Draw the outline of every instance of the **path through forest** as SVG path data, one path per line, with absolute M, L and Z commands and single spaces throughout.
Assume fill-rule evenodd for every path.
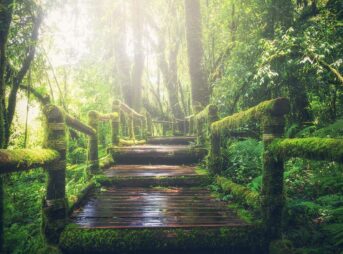
M 109 168 L 104 172 L 108 178 L 116 180 L 116 186 L 110 185 L 91 194 L 82 207 L 72 214 L 73 222 L 85 228 L 149 228 L 155 227 L 176 228 L 239 226 L 245 224 L 231 210 L 227 208 L 227 204 L 213 197 L 208 189 L 202 185 L 204 176 L 199 175 L 196 171 L 196 165 L 204 156 L 206 152 L 201 149 L 193 149 L 188 143 L 195 140 L 190 137 L 170 137 L 166 138 L 151 138 L 147 145 L 116 148 L 112 153 L 120 152 L 116 159 L 120 164 Z M 187 177 L 184 182 L 172 181 L 168 183 L 168 180 Z M 159 187 L 159 181 L 162 177 L 167 183 Z

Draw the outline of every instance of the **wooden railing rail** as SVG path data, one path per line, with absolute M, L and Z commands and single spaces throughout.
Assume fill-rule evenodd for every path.
M 203 145 L 207 142 L 207 137 L 211 136 L 210 132 L 211 130 L 211 124 L 219 119 L 217 106 L 210 104 L 203 109 L 203 110 L 198 113 L 194 115 L 194 120 L 197 138 L 197 144 L 199 145 Z
M 10 173 L 23 171 L 27 171 L 35 168 L 42 167 L 51 163 L 58 161 L 59 157 L 58 152 L 54 150 L 44 149 L 18 149 L 14 150 L 4 149 L 0 149 L 0 175 Z
M 283 187 L 283 163 L 274 160 L 274 158 L 271 154 L 270 144 L 272 144 L 274 140 L 282 137 L 284 131 L 285 121 L 285 116 L 289 111 L 289 101 L 285 98 L 279 98 L 263 102 L 256 106 L 244 111 L 226 117 L 220 120 L 213 122 L 210 127 L 210 134 L 211 142 L 208 164 L 208 166 L 212 173 L 221 173 L 222 169 L 221 138 L 223 135 L 228 136 L 235 132 L 235 138 L 239 137 L 239 130 L 253 123 L 261 126 L 264 148 L 263 156 L 262 191 L 260 196 L 261 202 L 254 201 L 250 198 L 257 195 L 247 191 L 243 186 L 238 188 L 238 185 L 232 182 L 226 186 L 232 193 L 237 192 L 236 194 L 240 193 L 239 189 L 246 193 L 240 196 L 249 204 L 261 204 L 261 211 L 263 216 L 267 239 L 272 240 L 280 237 L 281 219 L 283 205 L 281 200 L 283 200 L 282 193 Z
M 263 102 L 256 106 L 244 111 L 226 117 L 217 121 L 213 121 L 209 120 L 210 129 L 207 133 L 204 131 L 205 121 L 211 116 L 210 111 L 215 112 L 210 110 L 211 105 L 207 106 L 204 110 L 193 116 L 190 116 L 186 119 L 193 119 L 196 124 L 196 132 L 199 144 L 204 144 L 206 137 L 211 139 L 208 166 L 211 172 L 219 175 L 222 171 L 221 142 L 222 136 L 236 138 L 250 136 L 254 137 L 259 136 L 255 131 L 241 131 L 248 126 L 260 126 L 260 130 L 264 146 L 263 156 L 262 187 L 261 193 L 252 191 L 245 187 L 219 176 L 216 179 L 217 184 L 233 195 L 239 200 L 249 206 L 256 208 L 260 208 L 265 228 L 266 238 L 269 241 L 281 238 L 282 220 L 282 212 L 284 205 L 283 184 L 284 160 L 295 157 L 319 160 L 334 161 L 339 163 L 343 163 L 343 139 L 315 138 L 308 138 L 288 139 L 282 138 L 284 132 L 285 120 L 285 116 L 289 111 L 289 101 L 285 98 L 279 98 Z M 215 113 L 212 117 L 217 117 Z
M 116 142 L 118 138 L 118 113 L 102 114 L 95 111 L 90 111 L 88 125 L 71 116 L 62 109 L 54 105 L 49 104 L 44 106 L 43 110 L 46 120 L 44 149 L 18 149 L 12 150 L 4 149 L 0 149 L 0 175 L 20 171 L 25 171 L 43 166 L 47 173 L 47 177 L 46 194 L 42 206 L 43 219 L 42 226 L 42 231 L 46 241 L 49 244 L 57 244 L 59 237 L 67 222 L 67 216 L 68 204 L 66 196 L 66 157 L 67 149 L 66 128 L 69 127 L 87 135 L 89 139 L 88 154 L 88 168 L 89 176 L 99 171 L 98 146 L 98 123 L 102 121 L 111 121 L 112 125 L 112 142 Z M 0 211 L 0 225 L 3 226 L 3 217 Z M 2 195 L 0 195 L 0 207 L 3 207 L 3 202 Z
M 113 103 L 113 112 L 118 112 L 118 120 L 116 125 L 118 128 L 118 134 L 120 133 L 123 137 L 127 135 L 134 144 L 136 140 L 136 133 L 139 132 L 138 135 L 140 139 L 145 139 L 149 133 L 148 128 L 151 124 L 147 115 L 143 115 L 137 112 L 124 103 L 119 100 L 115 100 Z M 115 146 L 120 143 L 120 139 L 117 137 Z

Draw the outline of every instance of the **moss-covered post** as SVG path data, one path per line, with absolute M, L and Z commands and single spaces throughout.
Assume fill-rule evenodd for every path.
M 132 112 L 129 116 L 129 136 L 131 140 L 135 140 L 135 136 L 134 123 L 134 119 L 133 114 Z
M 194 116 L 191 116 L 189 119 L 189 125 L 188 130 L 189 128 L 189 133 L 188 133 L 190 136 L 194 134 Z
M 163 122 L 162 125 L 162 132 L 163 136 L 166 136 L 167 128 L 167 123 Z
M 172 117 L 171 122 L 171 127 L 172 135 L 176 135 L 176 124 L 174 119 Z
M 112 112 L 117 113 L 117 117 L 112 119 L 111 122 L 112 134 L 111 132 L 112 140 L 112 144 L 113 146 L 117 146 L 119 143 L 119 138 L 120 120 L 120 101 L 116 100 L 115 100 L 112 105 Z
M 96 132 L 95 135 L 92 135 L 88 136 L 89 141 L 88 144 L 88 164 L 89 162 L 88 172 L 91 174 L 97 173 L 99 169 L 98 150 L 98 115 L 96 111 L 90 111 L 88 114 L 88 122 L 89 126 L 93 128 Z
M 4 176 L 0 175 L 0 253 L 2 253 L 3 247 L 4 235 L 3 237 L 4 229 L 4 198 L 3 181 L 3 177 Z
M 119 143 L 119 128 L 120 126 L 119 117 L 118 117 L 111 119 L 111 136 L 112 144 L 113 146 L 117 146 Z
M 219 120 L 218 111 L 218 110 L 217 106 L 211 104 L 210 106 L 209 104 L 208 111 L 208 133 L 212 132 L 211 131 L 211 124 L 216 121 Z
M 47 178 L 46 195 L 43 201 L 42 208 L 42 231 L 46 241 L 49 244 L 57 244 L 59 240 L 59 237 L 66 224 L 67 218 L 67 201 L 65 191 L 66 161 L 66 127 L 63 113 L 57 106 L 49 105 L 44 108 L 44 111 L 47 121 L 45 140 L 45 148 L 52 149 L 58 151 L 60 155 L 59 160 L 50 165 L 45 166 L 47 173 Z
M 217 106 L 213 105 L 210 105 L 208 109 L 208 129 L 210 140 L 210 154 L 208 164 L 209 162 L 209 168 L 211 172 L 211 173 L 216 174 L 220 173 L 222 168 L 221 147 L 221 138 L 220 133 L 212 131 L 211 127 L 212 123 L 218 120 L 219 119 Z
M 273 115 L 265 116 L 263 120 L 263 142 L 264 144 L 263 161 L 262 189 L 261 194 L 262 213 L 264 222 L 267 242 L 272 241 L 281 237 L 281 230 L 282 212 L 284 203 L 283 190 L 283 175 L 284 171 L 283 164 L 283 160 L 276 157 L 273 154 L 270 146 L 274 139 L 279 138 L 283 135 L 285 119 L 283 115 L 278 115 Z
M 145 137 L 144 132 L 145 134 L 144 127 L 144 123 L 143 119 L 140 118 L 139 121 L 140 127 L 139 125 L 140 131 L 140 139 L 144 139 L 145 138 L 144 135 Z
M 124 137 L 128 136 L 128 130 L 127 119 L 125 115 L 121 110 L 120 113 L 120 117 L 119 115 L 120 121 L 119 119 L 121 127 L 120 130 L 120 135 Z
M 147 131 L 146 136 L 148 137 L 152 136 L 153 132 L 152 127 L 153 129 L 151 116 L 147 111 L 146 113 L 146 125 Z
M 197 144 L 200 145 L 204 145 L 206 140 L 205 134 L 207 133 L 206 129 L 204 127 L 205 123 L 205 119 L 203 118 L 197 118 L 195 119 L 196 125 L 197 140 Z

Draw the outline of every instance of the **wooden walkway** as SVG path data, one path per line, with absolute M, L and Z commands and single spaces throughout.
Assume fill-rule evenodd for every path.
M 245 224 L 228 209 L 224 203 L 213 198 L 210 193 L 206 190 L 194 188 L 109 188 L 91 196 L 87 203 L 79 211 L 75 211 L 72 217 L 75 223 L 86 228 L 137 228 L 160 227 L 180 227 L 184 228 L 195 227 L 208 227 L 235 226 Z
M 242 221 L 227 208 L 227 204 L 214 198 L 206 188 L 190 184 L 178 187 L 172 186 L 159 187 L 153 186 L 149 187 L 133 185 L 124 187 L 112 186 L 103 187 L 90 195 L 82 207 L 74 211 L 71 217 L 72 221 L 83 228 L 159 228 L 228 227 L 246 225 Z M 163 138 L 149 139 L 152 144 L 112 149 L 113 155 L 121 164 L 106 169 L 104 173 L 109 178 L 122 179 L 129 183 L 131 178 L 147 179 L 177 177 L 181 178 L 188 177 L 199 177 L 195 170 L 195 164 L 204 157 L 205 153 L 195 150 L 185 143 L 195 142 L 193 137 L 181 138 Z M 160 166 L 159 162 L 168 162 Z
M 195 166 L 183 165 L 118 165 L 112 167 L 105 170 L 105 175 L 109 177 L 134 177 L 143 176 L 141 177 L 154 176 L 158 177 L 162 176 L 166 177 L 167 176 L 193 176 L 197 175 L 195 171 Z

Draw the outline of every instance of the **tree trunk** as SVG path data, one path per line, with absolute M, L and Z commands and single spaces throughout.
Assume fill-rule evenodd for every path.
M 116 68 L 118 78 L 121 88 L 125 103 L 131 107 L 132 107 L 132 103 L 131 74 L 130 68 L 131 68 L 129 59 L 127 53 L 127 29 L 126 18 L 127 18 L 125 6 L 122 6 L 121 16 L 123 17 L 120 23 L 119 27 L 118 36 L 115 41 L 115 46 Z
M 10 25 L 12 18 L 12 14 L 13 0 L 0 0 L 0 148 L 7 148 L 6 135 L 5 137 L 7 123 L 6 121 L 7 117 L 7 113 L 5 99 L 5 92 L 6 86 L 5 81 L 6 61 L 7 63 L 6 54 L 6 49 L 9 30 Z
M 131 9 L 132 13 L 131 14 L 133 19 L 132 23 L 132 27 L 134 44 L 134 64 L 132 72 L 132 90 L 131 92 L 133 97 L 132 106 L 137 112 L 141 112 L 140 111 L 142 104 L 142 77 L 144 65 L 143 41 L 143 19 L 142 0 L 132 0 L 131 5 Z
M 6 58 L 6 48 L 9 30 L 10 25 L 12 18 L 12 14 L 13 0 L 0 0 L 0 148 L 6 148 L 7 146 L 6 138 L 5 134 L 7 124 L 6 121 L 7 116 L 6 112 L 5 95 L 5 80 Z M 3 191 L 3 180 L 1 175 L 0 178 L 0 254 L 3 248 L 4 232 L 3 202 L 4 198 Z
M 291 111 L 292 121 L 298 123 L 302 126 L 302 123 L 311 121 L 312 117 L 309 110 L 309 102 L 305 86 L 301 83 L 301 82 L 296 76 L 296 74 L 288 74 L 290 75 L 287 82 L 289 84 L 288 87 L 289 97 L 291 101 Z M 297 72 L 294 69 L 295 73 Z
M 199 0 L 184 0 L 186 20 L 186 34 L 188 50 L 189 69 L 191 81 L 192 99 L 193 109 L 195 105 L 203 107 L 209 103 L 210 91 L 208 84 L 207 78 L 205 72 L 203 60 L 204 56 L 202 41 L 201 17 L 200 8 L 200 4 Z
M 264 37 L 269 38 L 267 39 L 272 39 L 274 38 L 275 30 L 276 25 L 281 25 L 282 27 L 289 28 L 291 25 L 293 20 L 293 16 L 294 8 L 291 0 L 272 0 L 269 4 L 267 10 L 267 12 L 265 16 L 265 20 L 266 24 L 264 32 Z

